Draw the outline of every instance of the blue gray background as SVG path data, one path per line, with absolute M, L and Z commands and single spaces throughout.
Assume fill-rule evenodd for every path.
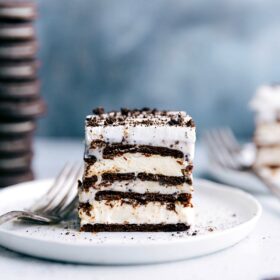
M 280 0 L 198 0 L 194 1 L 178 0 L 154 0 L 150 1 L 128 0 L 109 1 L 103 0 L 40 0 L 39 5 L 40 15 L 38 21 L 38 31 L 41 49 L 39 55 L 42 62 L 41 77 L 43 85 L 42 93 L 48 105 L 48 115 L 40 122 L 39 135 L 50 136 L 79 137 L 83 136 L 83 123 L 85 115 L 91 112 L 92 107 L 103 106 L 109 109 L 117 109 L 121 107 L 139 107 L 146 106 L 167 109 L 186 110 L 194 117 L 200 133 L 206 128 L 223 125 L 230 125 L 239 136 L 250 136 L 253 129 L 253 115 L 248 109 L 248 103 L 256 88 L 261 84 L 279 81 L 280 67 Z

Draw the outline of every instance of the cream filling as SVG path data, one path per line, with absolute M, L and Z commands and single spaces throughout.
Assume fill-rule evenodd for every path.
M 14 17 L 22 16 L 26 17 L 33 16 L 34 14 L 34 9 L 29 7 L 22 7 L 18 8 L 16 7 L 9 7 L 3 8 L 1 7 L 0 11 L 0 15 Z
M 93 165 L 87 165 L 87 171 L 85 177 L 97 176 L 106 173 L 129 173 L 134 172 L 138 173 L 143 172 L 155 174 L 161 174 L 167 176 L 183 176 L 182 170 L 187 166 L 187 163 L 182 160 L 171 157 L 164 157 L 157 155 L 152 155 L 148 157 L 142 154 L 138 153 L 125 153 L 124 155 L 115 157 L 112 159 L 103 159 L 94 163 Z
M 270 165 L 280 165 L 280 144 L 279 146 L 271 147 L 263 147 L 259 149 L 258 148 L 255 164 L 255 166 Z
M 194 209 L 191 207 L 185 207 L 179 203 L 175 203 L 175 211 L 168 210 L 164 204 L 163 205 L 159 202 L 148 202 L 147 204 L 134 206 L 134 205 L 124 203 L 120 200 L 112 201 L 109 203 L 105 201 L 93 201 L 92 206 L 89 217 L 81 208 L 79 211 L 79 216 L 81 220 L 81 227 L 85 224 L 94 224 L 98 223 L 105 224 L 174 224 L 178 223 L 193 224 L 194 218 Z
M 20 76 L 31 75 L 33 74 L 33 68 L 28 65 L 23 65 L 21 66 L 9 66 L 5 69 L 4 67 L 3 71 L 5 74 L 6 75 L 16 75 Z
M 184 184 L 176 186 L 167 186 L 161 185 L 157 182 L 146 181 L 144 182 L 140 180 L 135 181 L 130 181 L 114 182 L 108 186 L 96 185 L 95 184 L 95 188 L 90 188 L 86 191 L 81 189 L 79 192 L 79 201 L 83 203 L 92 202 L 95 200 L 95 194 L 99 191 L 110 191 L 129 192 L 142 193 L 140 194 L 149 193 L 169 194 L 184 193 L 188 193 L 192 192 L 192 187 L 187 184 Z
M 30 37 L 34 35 L 34 31 L 33 27 L 27 26 L 23 26 L 19 27 L 16 27 L 18 28 L 12 27 L 4 27 L 0 29 L 0 34 L 3 36 L 10 37 L 8 38 L 14 37 L 14 36 L 18 38 L 22 38 L 27 36 Z
M 255 142 L 259 145 L 269 145 L 280 144 L 280 123 L 276 122 L 272 122 L 274 123 L 265 123 L 257 125 L 255 133 Z

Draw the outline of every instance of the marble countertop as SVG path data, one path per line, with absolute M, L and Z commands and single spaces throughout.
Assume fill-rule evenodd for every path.
M 99 266 L 81 265 L 61 263 L 37 259 L 15 253 L 0 247 L 0 279 L 41 279 L 65 279 L 131 279 L 135 280 L 142 279 L 202 279 L 243 279 L 250 280 L 271 278 L 276 276 L 280 277 L 280 203 L 274 198 L 268 195 L 258 195 L 257 197 L 263 206 L 263 215 L 254 232 L 248 237 L 237 245 L 217 253 L 193 259 L 182 261 L 162 264 L 150 265 L 126 266 Z M 81 157 L 83 150 L 83 141 L 63 139 L 36 139 L 35 144 L 35 150 L 34 169 L 38 179 L 43 178 L 54 177 L 66 161 L 78 161 Z M 203 176 L 207 163 L 207 159 L 203 147 L 198 144 L 196 156 L 196 176 Z

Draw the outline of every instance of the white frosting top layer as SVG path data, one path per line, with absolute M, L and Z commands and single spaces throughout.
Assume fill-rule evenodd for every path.
M 168 210 L 165 204 L 162 205 L 160 202 L 149 202 L 144 205 L 134 205 L 123 203 L 120 199 L 115 201 L 111 201 L 109 205 L 107 201 L 95 201 L 91 204 L 92 208 L 89 217 L 81 208 L 79 211 L 79 215 L 81 219 L 81 227 L 85 224 L 105 223 L 106 224 L 112 223 L 113 224 L 122 224 L 126 223 L 133 224 L 170 224 L 183 223 L 191 225 L 194 220 L 194 209 L 191 207 L 185 207 L 179 203 L 175 203 L 175 211 Z
M 265 85 L 259 88 L 256 93 L 255 97 L 251 100 L 250 105 L 250 106 L 256 113 L 256 121 L 259 122 L 272 122 L 277 120 L 280 116 L 280 85 L 275 86 L 271 86 Z
M 158 111 L 150 110 L 146 111 L 140 110 L 127 110 L 124 112 L 122 108 L 121 112 L 100 113 L 92 115 L 88 115 L 86 119 L 89 126 L 117 126 L 121 125 L 128 126 L 140 125 L 149 126 L 153 125 L 160 126 L 191 126 L 195 124 L 192 122 L 189 122 L 193 119 L 183 111 Z

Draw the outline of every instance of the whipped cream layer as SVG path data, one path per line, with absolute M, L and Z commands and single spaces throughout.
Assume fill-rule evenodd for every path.
M 258 89 L 255 96 L 250 103 L 250 107 L 256 112 L 256 120 L 258 123 L 261 122 L 273 122 L 278 120 L 280 116 L 280 85 L 271 86 L 267 85 L 264 85 Z
M 88 224 L 95 224 L 97 223 L 106 224 L 170 224 L 183 223 L 191 225 L 194 219 L 194 209 L 191 207 L 185 207 L 180 203 L 175 203 L 175 211 L 169 210 L 167 209 L 166 205 L 162 204 L 159 202 L 149 202 L 144 205 L 134 205 L 123 203 L 122 200 L 116 200 L 109 203 L 105 201 L 95 201 L 91 204 L 92 208 L 89 212 L 90 216 L 82 209 L 79 210 L 79 214 L 81 221 L 81 226 Z
M 98 176 L 104 173 L 129 173 L 133 172 L 138 173 L 142 172 L 154 174 L 159 174 L 169 176 L 183 176 L 183 171 L 188 165 L 184 160 L 171 157 L 164 157 L 157 155 L 146 156 L 140 153 L 126 153 L 121 156 L 117 156 L 112 159 L 105 159 L 97 161 L 93 164 L 94 165 L 86 163 L 86 170 L 85 177 Z
M 262 123 L 257 125 L 254 138 L 256 144 L 261 146 L 266 145 L 271 145 L 280 144 L 280 123 L 278 122 L 273 122 L 271 123 Z
M 280 144 L 279 146 L 263 147 L 262 147 L 259 149 L 258 150 L 255 162 L 255 166 L 280 166 Z

